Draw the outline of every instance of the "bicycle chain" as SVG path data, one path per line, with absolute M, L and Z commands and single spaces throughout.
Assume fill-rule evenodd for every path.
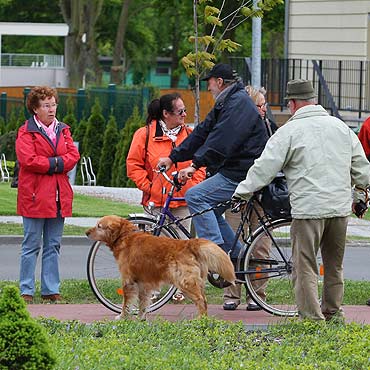
M 176 221 L 172 221 L 164 224 L 160 226 L 158 225 L 155 226 L 147 230 L 147 231 L 151 232 L 159 228 L 161 228 L 169 226 L 177 223 L 188 219 L 197 216 L 201 215 L 205 213 L 221 207 L 229 205 L 232 201 L 230 200 L 226 200 L 228 201 L 221 202 L 212 207 L 206 209 L 189 215 L 182 218 L 176 219 Z

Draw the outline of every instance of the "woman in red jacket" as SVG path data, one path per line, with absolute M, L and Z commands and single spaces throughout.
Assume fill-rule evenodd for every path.
M 60 246 L 64 224 L 64 218 L 72 215 L 72 208 L 73 192 L 68 179 L 67 172 L 73 168 L 80 158 L 77 148 L 74 146 L 69 127 L 56 119 L 56 113 L 58 98 L 56 90 L 44 86 L 33 88 L 27 96 L 27 108 L 32 116 L 19 129 L 16 141 L 16 154 L 20 166 L 18 184 L 17 213 L 23 217 L 24 235 L 20 267 L 20 288 L 22 296 L 26 302 L 32 302 L 35 290 L 35 269 L 38 255 L 43 243 L 41 274 L 41 294 L 43 299 L 51 301 L 60 300 L 59 287 L 60 283 L 59 272 L 59 262 Z
M 184 103 L 179 94 L 174 93 L 161 96 L 160 99 L 154 99 L 150 104 L 148 108 L 148 116 L 146 122 L 146 126 L 139 129 L 135 132 L 126 161 L 127 172 L 127 176 L 133 180 L 138 188 L 143 191 L 143 196 L 142 203 L 145 211 L 152 214 L 157 212 L 164 204 L 170 184 L 165 181 L 162 176 L 152 171 L 156 169 L 159 158 L 168 156 L 173 148 L 177 146 L 184 140 L 185 140 L 191 131 L 185 124 L 186 111 Z M 188 189 L 198 183 L 204 180 L 205 176 L 205 171 L 201 168 L 194 176 L 183 188 L 176 196 L 183 197 Z M 189 211 L 185 201 L 183 202 L 177 202 L 172 204 L 171 212 L 175 215 L 181 218 L 189 215 Z M 187 161 L 171 167 L 168 172 L 178 171 L 189 166 L 192 161 Z M 184 298 L 180 293 L 174 296 L 174 300 L 181 300 Z M 190 231 L 190 219 L 183 223 Z M 147 208 L 150 202 L 154 204 L 154 208 L 149 209 Z M 166 192 L 162 191 L 165 186 Z M 181 231 L 178 230 L 181 236 Z

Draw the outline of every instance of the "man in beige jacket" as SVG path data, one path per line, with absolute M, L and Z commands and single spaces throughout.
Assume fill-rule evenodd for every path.
M 343 316 L 341 308 L 343 297 L 343 261 L 348 217 L 356 203 L 365 200 L 366 188 L 369 184 L 370 167 L 358 138 L 344 122 L 329 115 L 323 107 L 315 104 L 316 96 L 310 80 L 293 80 L 288 82 L 286 99 L 292 116 L 269 140 L 261 156 L 249 170 L 246 179 L 239 184 L 234 194 L 234 198 L 249 199 L 253 193 L 271 182 L 278 172 L 282 170 L 285 174 L 289 189 L 292 214 L 291 236 L 293 252 L 293 280 L 297 305 L 300 317 L 315 320 L 328 320 L 335 316 Z M 315 257 L 320 247 L 325 272 L 321 304 L 318 297 L 318 269 Z M 352 201 L 352 188 L 354 184 L 354 189 Z

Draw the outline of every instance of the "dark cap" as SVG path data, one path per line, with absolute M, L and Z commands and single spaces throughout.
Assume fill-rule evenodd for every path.
M 316 97 L 318 95 L 316 95 L 313 87 L 311 81 L 302 79 L 297 79 L 289 81 L 288 80 L 287 87 L 286 95 L 285 99 L 287 100 L 291 100 L 295 99 L 300 100 L 308 100 Z
M 214 65 L 214 66 L 205 77 L 200 80 L 205 81 L 206 81 L 213 77 L 217 78 L 221 78 L 225 80 L 229 80 L 231 81 L 236 80 L 237 76 L 238 76 L 235 70 L 233 70 L 231 66 L 227 64 L 220 64 L 222 63 Z

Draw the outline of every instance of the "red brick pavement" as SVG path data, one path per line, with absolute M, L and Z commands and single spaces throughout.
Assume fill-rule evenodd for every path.
M 116 314 L 99 304 L 30 304 L 27 308 L 33 317 L 53 317 L 60 320 L 77 320 L 81 322 L 88 323 L 104 320 L 114 320 Z M 245 305 L 240 305 L 236 311 L 224 311 L 221 305 L 208 305 L 208 314 L 219 319 L 230 321 L 241 321 L 247 325 L 267 325 L 284 322 L 284 318 L 273 316 L 263 311 L 250 312 L 245 310 Z M 197 313 L 194 305 L 190 304 L 168 304 L 158 310 L 148 315 L 149 320 L 159 317 L 169 321 L 174 321 L 195 318 Z M 370 306 L 343 306 L 344 311 L 347 323 L 352 322 L 370 324 Z

